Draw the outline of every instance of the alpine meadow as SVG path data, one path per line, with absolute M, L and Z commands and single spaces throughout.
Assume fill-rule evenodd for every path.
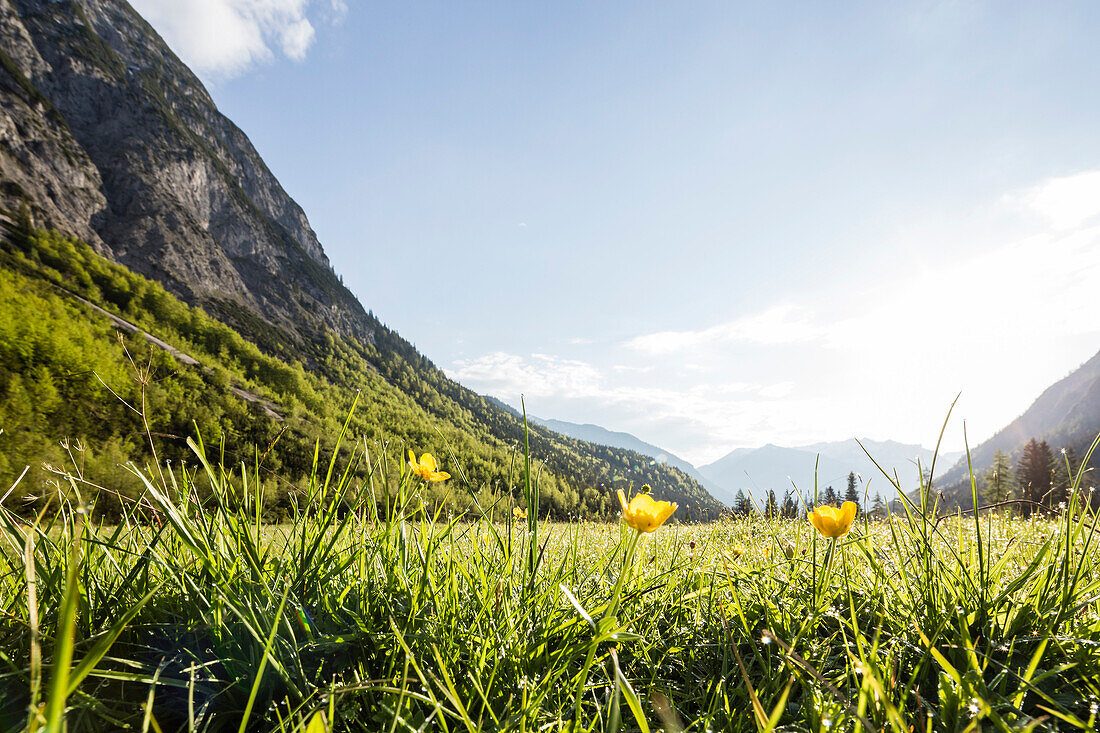
M 1095 102 L 1097 12 L 1086 3 L 1044 8 L 906 2 L 892 7 L 699 3 L 688 6 L 349 3 L 334 0 L 0 0 L 0 733 L 72 732 L 601 731 L 1022 732 L 1100 730 L 1100 310 L 1100 102 Z M 409 341 L 372 310 L 397 319 Z

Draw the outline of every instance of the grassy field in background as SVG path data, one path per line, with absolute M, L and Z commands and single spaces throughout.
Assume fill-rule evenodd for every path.
M 139 471 L 147 492 L 120 525 L 102 527 L 82 498 L 96 478 L 58 468 L 52 511 L 28 520 L 0 504 L 0 730 L 306 731 L 781 730 L 1067 730 L 1096 725 L 1100 689 L 1100 585 L 1097 517 L 1074 500 L 1062 516 L 1024 519 L 1005 514 L 935 516 L 934 507 L 916 507 L 878 522 L 859 515 L 849 535 L 833 543 L 806 522 L 750 517 L 696 525 L 670 523 L 641 536 L 623 523 L 539 522 L 537 477 L 521 472 L 512 504 L 481 507 L 481 516 L 429 514 L 419 498 L 425 486 L 398 456 L 370 455 L 360 447 L 349 464 L 316 460 L 312 479 L 287 525 L 264 525 L 255 475 L 198 461 L 194 469 L 165 466 Z M 351 476 L 405 470 L 398 492 L 387 497 Z

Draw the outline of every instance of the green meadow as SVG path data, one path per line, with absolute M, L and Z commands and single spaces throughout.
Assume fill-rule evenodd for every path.
M 1095 727 L 1100 699 L 1100 519 L 1075 490 L 1063 514 L 1025 519 L 1008 513 L 939 514 L 931 491 L 879 521 L 860 513 L 844 537 L 825 539 L 808 521 L 745 517 L 681 524 L 676 515 L 650 533 L 637 532 L 624 521 L 541 522 L 538 477 L 520 448 L 511 489 L 487 504 L 468 494 L 469 509 L 456 513 L 422 500 L 428 484 L 409 467 L 405 446 L 389 448 L 344 436 L 315 452 L 310 476 L 281 524 L 265 524 L 263 481 L 255 465 L 222 463 L 219 451 L 192 439 L 193 461 L 129 468 L 144 488 L 111 524 L 100 520 L 92 498 L 110 490 L 82 471 L 80 452 L 71 446 L 69 464 L 52 466 L 49 494 L 28 517 L 0 502 L 0 729 L 16 731 L 657 731 L 974 731 L 1069 730 Z M 434 487 L 462 493 L 462 456 L 438 451 L 451 479 Z

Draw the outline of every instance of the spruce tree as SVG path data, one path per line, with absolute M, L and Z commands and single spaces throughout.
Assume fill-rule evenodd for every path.
M 854 472 L 850 472 L 847 481 L 847 486 L 844 497 L 844 502 L 854 502 L 858 507 L 862 508 L 858 489 L 856 476 Z
M 785 493 L 780 510 L 780 515 L 785 518 L 795 518 L 799 515 L 798 505 L 791 491 L 788 489 Z
M 887 505 L 882 498 L 880 494 L 876 492 L 871 504 L 870 512 L 872 516 L 879 518 L 885 517 L 888 513 L 888 509 Z
M 1046 441 L 1040 442 L 1033 437 L 1024 448 L 1016 468 L 1016 481 L 1022 498 L 1030 502 L 1022 505 L 1023 513 L 1028 516 L 1041 504 L 1045 505 L 1050 493 L 1054 469 L 1054 456 Z
M 995 453 L 992 465 L 988 471 L 983 475 L 980 483 L 982 496 L 987 503 L 994 504 L 1007 501 L 1013 495 L 1015 488 L 1015 478 L 1010 459 L 1004 451 L 998 449 Z
M 834 488 L 831 485 L 826 488 L 821 497 L 820 504 L 823 505 L 831 505 L 835 506 L 839 504 L 839 496 Z

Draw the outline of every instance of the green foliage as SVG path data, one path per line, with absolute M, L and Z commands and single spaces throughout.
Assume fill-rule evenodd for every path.
M 141 472 L 142 497 L 117 526 L 103 526 L 83 509 L 90 476 L 61 475 L 48 518 L 26 519 L 0 507 L 0 727 L 13 730 L 343 731 L 386 730 L 614 731 L 649 730 L 937 731 L 1096 729 L 1100 673 L 1100 581 L 1099 514 L 1074 501 L 1058 520 L 1003 515 L 939 519 L 907 508 L 879 522 L 861 514 L 847 537 L 827 542 L 807 523 L 753 515 L 701 525 L 666 525 L 648 536 L 605 522 L 541 523 L 533 513 L 521 524 L 505 506 L 498 517 L 449 522 L 424 501 L 425 485 L 407 473 L 389 495 L 374 490 L 404 457 L 354 451 L 314 466 L 285 525 L 264 526 L 265 477 L 254 468 L 226 467 L 196 443 L 197 471 L 168 466 Z
M 1025 446 L 1017 465 L 1015 479 L 1021 495 L 1028 503 L 1022 505 L 1022 510 L 1028 515 L 1040 505 L 1051 506 L 1057 503 L 1055 494 L 1060 493 L 1053 484 L 1055 465 L 1053 453 L 1046 441 L 1038 441 L 1033 438 Z
M 847 478 L 847 483 L 843 501 L 855 503 L 859 507 L 863 507 L 857 485 L 857 479 L 854 472 L 850 472 Z
M 998 449 L 995 453 L 992 466 L 982 477 L 982 497 L 989 503 L 999 503 L 1007 501 L 1015 492 L 1015 480 L 1010 459 L 1004 451 Z
M 393 332 L 379 326 L 372 343 L 360 344 L 324 330 L 310 343 L 297 343 L 275 326 L 230 303 L 217 303 L 218 314 L 259 338 L 264 350 L 202 309 L 187 305 L 157 284 L 99 256 L 85 244 L 49 231 L 16 231 L 0 242 L 0 298 L 0 429 L 0 479 L 12 479 L 26 464 L 33 467 L 25 494 L 36 497 L 50 472 L 40 466 L 123 458 L 140 464 L 153 459 L 148 432 L 163 459 L 190 460 L 183 441 L 198 429 L 224 448 L 227 460 L 262 464 L 262 469 L 280 477 L 282 499 L 269 504 L 272 521 L 285 514 L 293 494 L 310 473 L 316 441 L 339 430 L 359 390 L 359 407 L 352 416 L 350 432 L 371 446 L 405 445 L 446 458 L 449 452 L 462 456 L 462 471 L 450 470 L 459 486 L 435 491 L 432 500 L 460 511 L 474 507 L 470 495 L 503 495 L 513 490 L 515 449 L 523 440 L 523 420 L 453 382 Z M 607 516 L 616 511 L 613 489 L 648 483 L 681 506 L 681 519 L 707 519 L 722 509 L 696 482 L 679 471 L 630 451 L 587 444 L 532 426 L 530 448 L 537 461 L 543 512 L 555 516 Z M 188 366 L 133 333 L 121 344 L 115 336 L 116 325 L 74 297 L 86 299 L 168 343 L 200 363 Z M 79 455 L 69 456 L 56 442 L 66 437 Z M 106 487 L 125 495 L 133 486 Z M 263 402 L 242 400 L 241 391 Z

